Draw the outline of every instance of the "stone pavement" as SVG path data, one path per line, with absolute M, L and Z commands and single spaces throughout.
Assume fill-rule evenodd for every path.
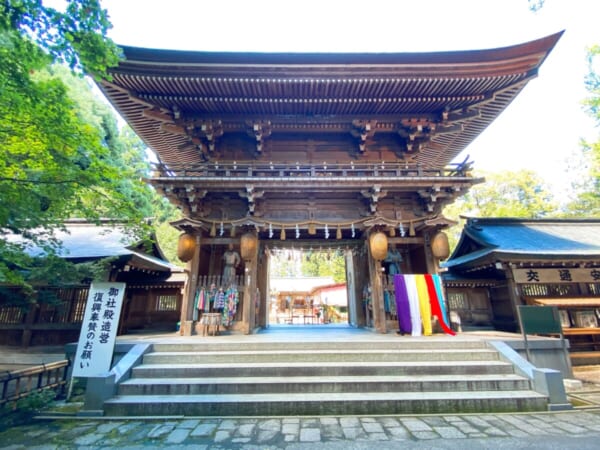
M 0 433 L 0 449 L 133 449 L 161 448 L 178 449 L 253 449 L 259 450 L 282 449 L 385 449 L 482 449 L 596 449 L 600 447 L 600 407 L 563 412 L 515 414 L 475 414 L 402 416 L 280 417 L 252 418 L 167 418 L 158 419 L 136 418 L 38 418 L 35 422 Z

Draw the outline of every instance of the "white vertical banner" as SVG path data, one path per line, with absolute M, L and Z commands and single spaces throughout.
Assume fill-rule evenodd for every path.
M 126 284 L 114 282 L 91 283 L 74 362 L 73 377 L 93 377 L 110 370 L 110 366 L 112 359 Z

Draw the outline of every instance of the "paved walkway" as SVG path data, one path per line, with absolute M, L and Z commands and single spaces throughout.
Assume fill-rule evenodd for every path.
M 288 417 L 266 418 L 184 418 L 162 419 L 121 418 L 101 419 L 38 419 L 33 423 L 0 433 L 0 449 L 144 449 L 151 448 L 188 449 L 321 449 L 457 449 L 567 449 L 598 449 L 600 440 L 600 408 L 553 413 L 406 416 L 364 417 Z

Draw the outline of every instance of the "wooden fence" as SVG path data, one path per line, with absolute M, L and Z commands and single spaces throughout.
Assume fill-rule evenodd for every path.
M 0 405 L 11 402 L 16 406 L 16 401 L 37 392 L 40 392 L 47 389 L 56 389 L 57 396 L 64 396 L 65 390 L 69 360 L 64 360 L 55 362 L 8 372 L 0 375 L 0 383 L 2 386 L 2 395 L 0 398 Z

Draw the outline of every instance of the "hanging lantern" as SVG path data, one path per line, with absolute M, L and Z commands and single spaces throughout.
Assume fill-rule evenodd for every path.
M 390 237 L 395 237 L 396 235 L 395 229 L 394 227 L 390 227 L 389 229 L 389 233 Z
M 282 241 L 286 239 L 286 236 L 285 229 L 286 228 L 282 227 L 280 235 L 280 240 L 282 240 Z
M 210 231 L 210 235 L 211 237 L 215 237 L 216 235 L 216 226 L 215 222 L 213 222 Z
M 310 223 L 308 227 L 308 234 L 311 235 L 316 235 L 317 231 L 316 232 L 316 227 L 314 223 Z
M 448 236 L 445 233 L 440 231 L 441 232 L 436 233 L 431 241 L 431 247 L 433 255 L 438 259 L 442 260 L 447 259 L 450 253 L 449 248 Z
M 242 259 L 246 261 L 252 260 L 256 253 L 258 245 L 258 240 L 255 234 L 251 233 L 246 233 L 240 237 L 240 250 Z
M 336 234 L 336 238 L 337 240 L 341 240 L 342 238 L 342 231 L 340 226 L 338 226 L 337 229 Z
M 184 262 L 188 262 L 193 258 L 196 248 L 196 239 L 194 235 L 188 233 L 184 233 L 179 236 L 179 239 L 177 249 L 177 255 L 180 260 Z
M 235 229 L 235 225 L 232 225 L 230 231 L 230 237 L 235 237 L 236 233 Z
M 385 259 L 387 255 L 388 247 L 388 243 L 387 236 L 382 232 L 378 231 L 370 235 L 369 242 L 369 246 L 371 253 L 372 257 L 376 260 L 380 261 Z

